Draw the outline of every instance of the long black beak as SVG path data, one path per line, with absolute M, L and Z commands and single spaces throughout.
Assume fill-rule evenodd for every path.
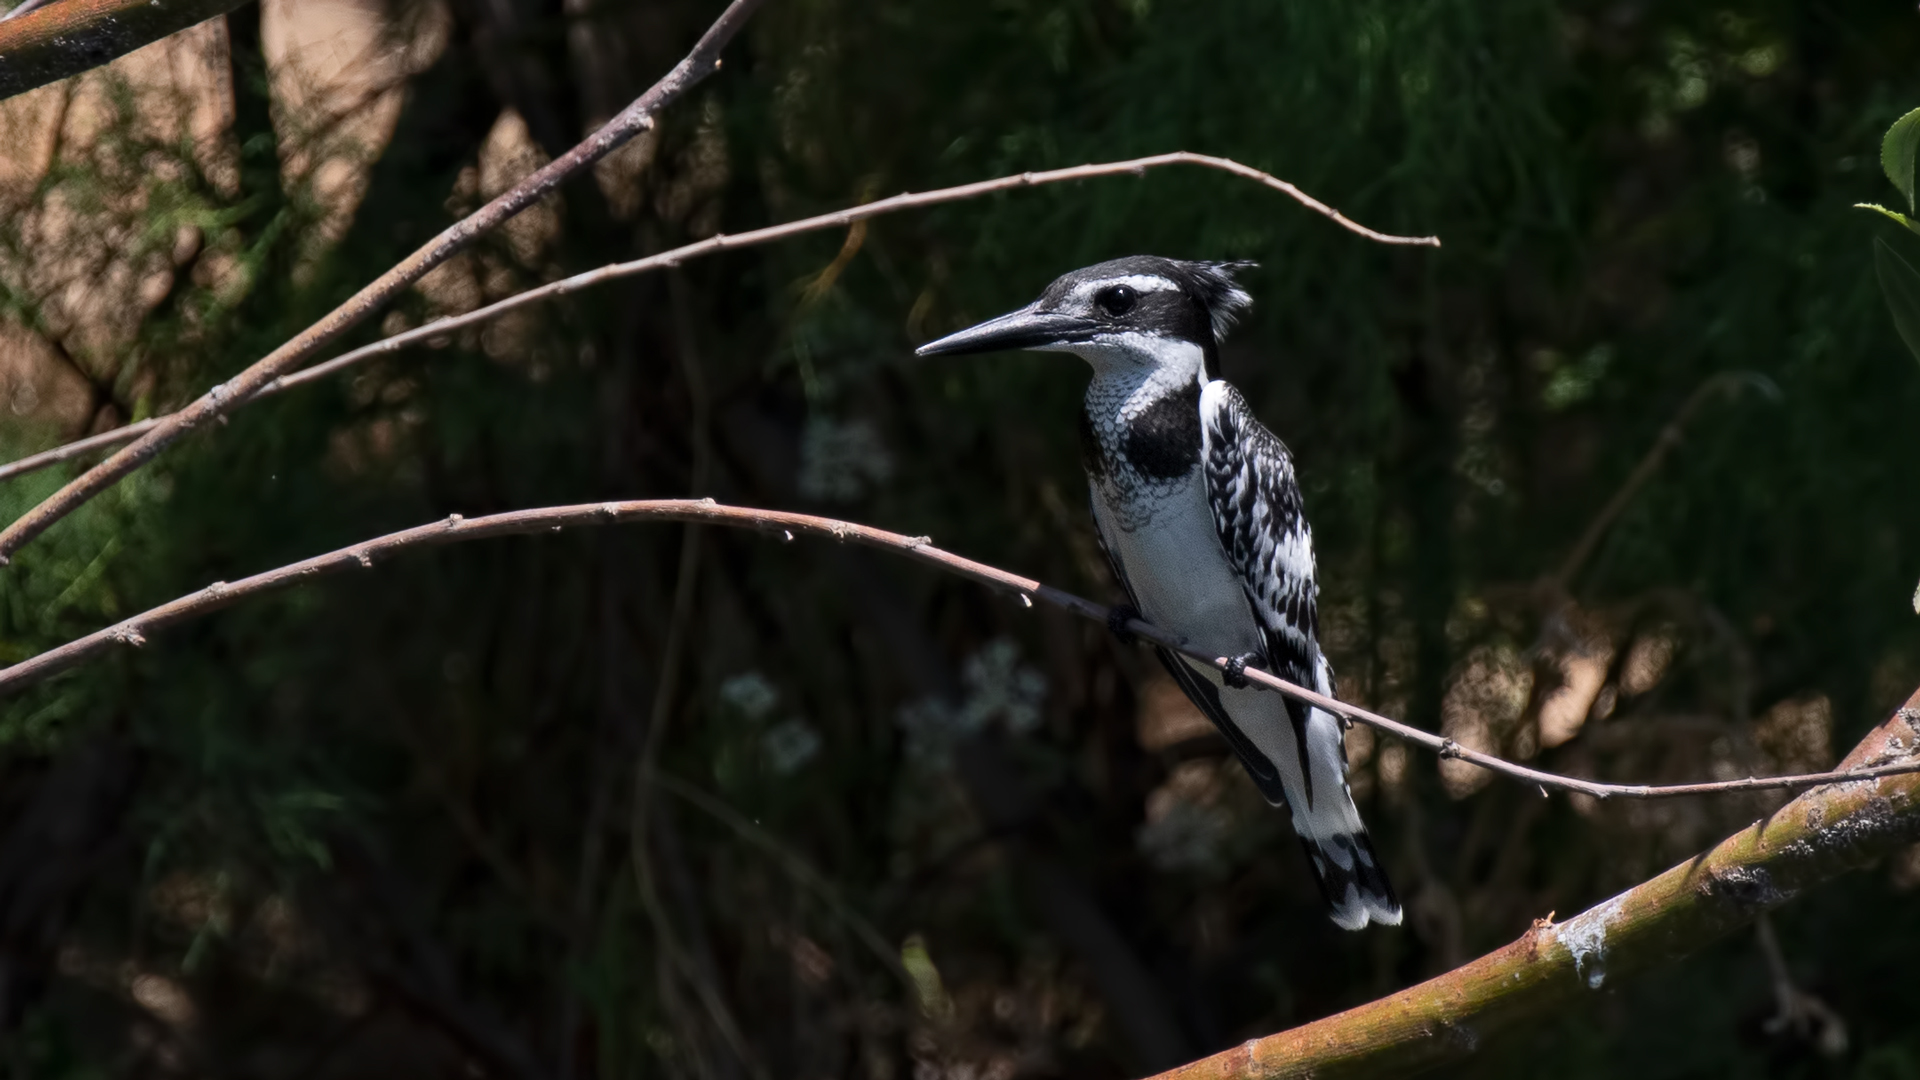
M 1007 350 L 1039 349 L 1089 340 L 1099 326 L 1096 321 L 1076 316 L 1035 310 L 1034 304 L 1025 308 L 982 323 L 921 346 L 915 353 L 920 356 L 955 355 Z

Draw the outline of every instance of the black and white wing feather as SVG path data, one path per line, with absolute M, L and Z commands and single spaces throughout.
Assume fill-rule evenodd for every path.
M 1314 688 L 1321 657 L 1317 642 L 1317 589 L 1312 541 L 1290 453 L 1282 442 L 1253 417 L 1239 391 L 1223 381 L 1213 381 L 1202 391 L 1201 400 L 1205 486 L 1216 529 L 1230 564 L 1238 574 L 1263 637 L 1268 671 L 1298 684 Z M 1288 699 L 1303 762 L 1307 757 L 1307 707 Z M 1312 800 L 1312 770 L 1306 770 L 1305 783 L 1308 801 Z
M 1252 414 L 1238 390 L 1217 379 L 1205 385 L 1200 397 L 1204 482 L 1219 541 L 1240 581 L 1265 645 L 1265 668 L 1278 676 L 1332 697 L 1335 691 L 1331 669 L 1319 647 L 1314 551 L 1290 452 Z M 1342 720 L 1289 697 L 1284 711 L 1293 733 L 1292 753 L 1275 763 L 1292 817 L 1334 922 L 1352 930 L 1371 922 L 1398 924 L 1402 912 L 1354 805 L 1348 784 Z

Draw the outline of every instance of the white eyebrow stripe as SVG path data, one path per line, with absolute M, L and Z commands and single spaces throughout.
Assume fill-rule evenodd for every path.
M 1083 283 L 1075 287 L 1071 295 L 1076 300 L 1086 299 L 1094 292 L 1117 285 L 1126 285 L 1140 292 L 1177 291 L 1179 286 L 1169 279 L 1156 275 L 1134 274 L 1111 278 L 1104 278 Z

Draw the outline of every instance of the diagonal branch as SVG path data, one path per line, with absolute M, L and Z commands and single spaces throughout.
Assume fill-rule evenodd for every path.
M 274 379 L 253 396 L 258 399 L 316 381 L 360 362 L 496 318 L 522 307 L 623 278 L 678 265 L 686 261 L 719 252 L 765 244 L 816 231 L 850 227 L 887 214 L 968 200 L 996 193 L 1075 180 L 1141 174 L 1150 169 L 1173 165 L 1194 165 L 1245 178 L 1282 193 L 1357 234 L 1387 244 L 1439 247 L 1438 237 L 1409 237 L 1382 233 L 1360 225 L 1285 180 L 1229 159 L 1180 151 L 1127 160 L 1024 173 L 919 193 L 905 193 L 843 210 L 732 235 L 722 234 L 637 260 L 604 266 L 530 289 L 466 313 L 437 320 L 353 350 L 309 368 Z M 0 466 L 0 482 L 140 437 L 171 418 L 157 417 L 77 441 Z
M 702 499 L 624 501 L 513 511 L 471 519 L 455 514 L 445 520 L 392 533 L 230 583 L 220 582 L 0 670 L 0 697 L 122 646 L 139 647 L 153 633 L 252 596 L 273 591 L 319 575 L 373 567 L 376 560 L 415 547 L 505 536 L 560 532 L 564 527 L 639 522 L 708 523 L 780 534 L 788 540 L 801 533 L 893 551 L 977 582 L 1014 593 L 1029 608 L 1036 599 L 1104 624 L 1111 609 L 1057 588 L 934 547 L 928 537 L 911 537 L 863 525 L 799 513 L 727 506 Z M 1655 798 L 1798 788 L 1920 772 L 1920 761 L 1878 762 L 1829 772 L 1679 785 L 1610 784 L 1535 770 L 1460 745 L 1454 741 L 1329 697 L 1250 666 L 1243 672 L 1248 681 L 1406 740 L 1448 758 L 1461 760 L 1526 783 L 1595 797 Z M 1151 624 L 1134 619 L 1126 627 L 1141 638 L 1225 670 L 1232 661 L 1202 651 Z
M 688 55 L 665 76 L 592 135 L 469 216 L 442 232 L 317 322 L 227 382 L 219 384 L 188 407 L 163 419 L 134 441 L 59 490 L 0 532 L 0 564 L 61 518 L 156 456 L 164 447 L 194 429 L 232 411 L 278 377 L 287 374 L 427 273 L 486 233 L 558 188 L 564 182 L 653 125 L 655 114 L 719 67 L 719 53 L 763 0 L 733 0 Z M 22 20 L 24 25 L 62 10 L 58 9 Z
M 1697 856 L 1566 921 L 1537 920 L 1526 935 L 1497 951 L 1407 990 L 1304 1026 L 1259 1039 L 1164 1074 L 1156 1080 L 1279 1080 L 1283 1078 L 1394 1077 L 1470 1057 L 1485 1038 L 1628 976 L 1678 960 L 1821 882 L 1920 840 L 1920 774 L 1909 773 L 1869 782 L 1836 784 L 1811 791 Z M 1911 755 L 1920 731 L 1920 691 L 1869 735 L 1842 764 L 1854 768 Z

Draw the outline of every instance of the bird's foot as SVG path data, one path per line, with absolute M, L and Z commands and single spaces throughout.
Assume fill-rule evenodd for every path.
M 1250 664 L 1259 665 L 1263 658 L 1256 652 L 1250 652 L 1228 659 L 1223 669 L 1223 681 L 1228 688 L 1245 689 L 1250 685 L 1245 675 L 1245 670 Z
M 1119 605 L 1111 608 L 1107 620 L 1108 629 L 1122 645 L 1132 645 L 1137 643 L 1137 636 L 1126 627 L 1128 623 L 1141 618 L 1140 612 L 1130 605 Z

